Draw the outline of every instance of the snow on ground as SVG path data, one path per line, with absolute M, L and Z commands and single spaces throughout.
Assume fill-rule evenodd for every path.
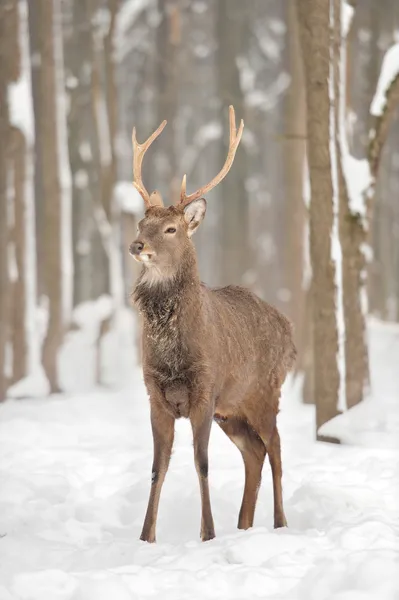
M 146 506 L 150 480 L 152 450 L 147 399 L 139 370 L 133 371 L 131 382 L 118 392 L 101 389 L 31 400 L 11 400 L 0 407 L 0 535 L 0 600 L 125 600 L 155 598 L 165 600 L 205 600 L 209 598 L 303 600 L 396 600 L 399 596 L 399 462 L 397 442 L 399 430 L 399 379 L 396 374 L 399 357 L 399 327 L 371 323 L 373 382 L 382 415 L 374 424 L 380 435 L 368 437 L 368 446 L 340 446 L 314 442 L 314 408 L 298 404 L 296 386 L 287 386 L 279 417 L 283 449 L 285 507 L 290 528 L 273 531 L 271 477 L 266 463 L 254 529 L 243 533 L 235 530 L 243 486 L 243 470 L 239 453 L 217 426 L 213 427 L 210 454 L 210 483 L 217 538 L 204 544 L 199 541 L 200 512 L 198 486 L 193 460 L 189 423 L 178 422 L 174 453 L 161 500 L 158 527 L 158 543 L 152 546 L 138 540 Z M 382 420 L 388 426 L 381 431 Z

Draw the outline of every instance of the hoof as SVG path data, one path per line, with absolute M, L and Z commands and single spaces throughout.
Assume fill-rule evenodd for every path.
M 208 541 L 215 538 L 215 532 L 209 531 L 211 532 L 207 532 L 201 533 L 201 541 L 204 542 Z
M 285 516 L 284 516 L 280 518 L 276 518 L 274 522 L 274 528 L 276 529 L 286 527 L 288 526 Z
M 156 541 L 155 535 L 148 534 L 144 532 L 142 532 L 140 536 L 140 540 L 149 543 L 155 543 Z

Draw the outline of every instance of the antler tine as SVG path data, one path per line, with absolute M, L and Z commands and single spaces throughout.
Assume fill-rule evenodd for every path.
M 230 105 L 229 112 L 230 140 L 228 154 L 224 165 L 219 173 L 207 184 L 191 194 L 187 196 L 186 193 L 186 176 L 185 174 L 182 181 L 179 206 L 185 206 L 194 200 L 199 198 L 219 184 L 225 177 L 229 171 L 234 160 L 236 151 L 241 140 L 244 126 L 244 122 L 242 119 L 237 133 L 234 107 Z
M 151 136 L 142 144 L 138 143 L 136 136 L 136 127 L 133 128 L 132 136 L 133 152 L 134 150 L 133 161 L 133 185 L 142 197 L 147 207 L 152 206 L 150 195 L 143 184 L 141 172 L 143 158 L 145 153 L 156 138 L 160 135 L 168 121 L 164 120 Z M 158 194 L 158 203 L 160 197 Z

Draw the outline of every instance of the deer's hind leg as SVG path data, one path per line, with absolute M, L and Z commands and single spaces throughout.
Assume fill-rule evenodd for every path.
M 276 422 L 280 394 L 280 390 L 270 390 L 267 396 L 267 404 L 259 410 L 258 406 L 251 414 L 247 414 L 248 419 L 263 442 L 268 453 L 272 473 L 274 504 L 274 528 L 278 528 L 287 526 L 283 505 L 282 482 L 282 467 L 280 438 Z
M 253 526 L 254 517 L 258 492 L 260 487 L 262 470 L 266 452 L 265 445 L 257 434 L 245 420 L 238 418 L 223 419 L 215 415 L 215 420 L 226 434 L 241 452 L 243 458 L 245 469 L 245 484 L 243 497 L 238 522 L 238 529 L 247 529 Z

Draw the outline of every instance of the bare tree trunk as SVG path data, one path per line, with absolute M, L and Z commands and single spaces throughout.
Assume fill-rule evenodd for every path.
M 10 2 L 1 2 L 0 7 L 0 141 L 0 260 L 0 402 L 5 399 L 7 388 L 7 379 L 5 371 L 6 351 L 8 332 L 8 304 L 9 291 L 8 268 L 8 247 L 7 240 L 8 236 L 7 217 L 7 173 L 9 132 L 9 118 L 8 95 L 7 91 L 9 76 L 9 60 L 8 35 Z
M 155 115 L 155 128 L 166 118 L 168 125 L 154 147 L 153 162 L 156 166 L 149 175 L 150 184 L 152 189 L 159 189 L 167 202 L 172 203 L 180 191 L 181 180 L 178 173 L 177 122 L 178 97 L 180 76 L 179 61 L 179 49 L 181 41 L 181 23 L 180 0 L 158 0 L 157 4 L 160 17 L 160 21 L 157 29 L 154 80 L 156 98 Z
M 252 263 L 249 239 L 249 200 L 245 186 L 247 171 L 245 147 L 241 145 L 237 153 L 233 170 L 229 174 L 223 182 L 219 190 L 221 197 L 221 237 L 220 284 L 240 284 L 245 282 L 245 277 Z M 217 7 L 218 11 L 217 23 L 218 39 L 217 64 L 219 89 L 220 117 L 223 134 L 220 150 L 220 165 L 223 165 L 227 155 L 228 147 L 227 109 L 230 104 L 235 106 L 237 120 L 244 118 L 244 98 L 241 90 L 237 60 L 243 49 L 243 45 L 248 34 L 248 21 L 245 6 L 239 1 L 219 0 Z
M 0 307 L 0 401 L 4 400 L 8 386 L 12 381 L 12 366 L 7 355 L 7 349 L 12 350 L 14 365 L 16 359 L 15 352 L 21 352 L 20 358 L 23 368 L 26 357 L 26 348 L 22 348 L 20 342 L 24 335 L 24 290 L 17 285 L 17 291 L 22 293 L 21 297 L 17 299 L 18 307 L 15 308 L 13 294 L 17 281 L 23 279 L 23 271 L 16 272 L 21 265 L 18 261 L 21 255 L 12 256 L 11 251 L 17 252 L 11 233 L 12 225 L 15 232 L 20 224 L 20 199 L 21 185 L 25 182 L 17 180 L 15 158 L 13 145 L 14 139 L 10 121 L 8 98 L 8 85 L 18 80 L 21 73 L 21 56 L 19 44 L 19 9 L 17 0 L 4 0 L 0 4 L 0 137 L 1 142 L 0 155 Z M 22 309 L 22 324 L 17 323 L 18 331 L 14 329 L 15 322 L 13 318 L 16 309 Z M 12 190 L 14 194 L 13 217 L 10 214 L 9 208 Z M 14 172 L 14 181 L 10 176 Z
M 41 55 L 41 45 L 40 41 L 41 33 L 41 23 L 39 3 L 40 0 L 29 0 L 27 3 L 29 9 L 28 13 L 29 35 L 29 43 L 31 58 L 30 62 L 33 106 L 34 116 L 34 136 L 35 140 L 34 153 L 34 190 L 35 212 L 35 237 L 37 288 L 37 293 L 39 298 L 45 293 L 44 272 L 45 265 L 44 240 L 44 202 L 43 179 L 43 146 L 42 137 L 43 129 L 41 121 L 42 114 L 41 103 L 42 76 Z
M 93 213 L 95 203 L 100 201 L 100 175 L 97 171 L 98 164 L 95 160 L 99 151 L 93 149 L 94 144 L 93 133 L 95 126 L 93 114 L 90 73 L 88 69 L 92 67 L 92 13 L 89 0 L 72 0 L 71 5 L 71 25 L 65 33 L 66 90 L 69 96 L 70 108 L 68 115 L 68 134 L 69 157 L 72 174 L 72 230 L 74 273 L 74 305 L 94 298 L 93 279 L 99 276 L 94 274 L 92 254 L 96 251 L 100 253 L 102 260 L 104 252 L 94 220 Z
M 285 268 L 287 279 L 287 287 L 291 294 L 288 306 L 288 315 L 295 325 L 295 339 L 299 357 L 299 369 L 303 368 L 304 355 L 307 350 L 305 346 L 306 329 L 305 310 L 306 291 L 303 286 L 304 274 L 304 244 L 306 209 L 303 196 L 304 184 L 306 141 L 306 117 L 305 88 L 303 68 L 300 51 L 300 43 L 298 27 L 297 7 L 295 2 L 289 1 L 286 4 L 287 33 L 286 37 L 288 69 L 291 77 L 291 83 L 286 95 L 285 108 L 285 129 L 283 146 L 284 156 L 284 178 L 286 201 L 286 218 L 287 228 L 284 245 L 285 257 Z
M 11 140 L 13 171 L 14 207 L 14 224 L 12 236 L 13 251 L 15 255 L 15 263 L 16 269 L 15 278 L 12 284 L 12 316 L 11 320 L 12 334 L 12 354 L 13 358 L 12 375 L 12 383 L 17 382 L 27 374 L 27 354 L 26 301 L 27 297 L 26 282 L 26 225 L 25 202 L 26 160 L 26 143 L 24 135 L 18 128 L 13 127 Z
M 42 145 L 42 177 L 44 210 L 43 214 L 44 222 L 44 261 L 45 292 L 48 299 L 48 325 L 42 353 L 43 366 L 49 382 L 51 393 L 59 391 L 57 360 L 59 348 L 63 337 L 62 300 L 61 231 L 61 190 L 58 155 L 57 132 L 58 128 L 56 102 L 56 80 L 54 46 L 54 23 L 55 11 L 59 9 L 59 0 L 36 0 L 29 3 L 29 11 L 39 11 L 41 24 L 40 33 L 41 67 L 40 82 L 40 121 Z
M 337 323 L 335 300 L 335 267 L 331 255 L 331 236 L 333 225 L 333 192 L 329 138 L 330 105 L 328 84 L 330 60 L 329 4 L 323 0 L 297 0 L 301 43 L 304 61 L 307 102 L 308 161 L 309 165 L 311 192 L 310 215 L 310 248 L 313 277 L 312 285 L 313 305 L 314 386 L 316 405 L 316 427 L 317 433 L 321 426 L 339 413 L 337 409 L 340 379 L 337 362 L 338 346 Z

